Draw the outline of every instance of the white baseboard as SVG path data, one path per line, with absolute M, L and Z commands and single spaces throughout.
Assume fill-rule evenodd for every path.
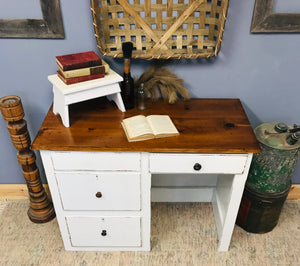
M 177 188 L 175 189 L 171 187 L 153 187 L 151 194 L 152 198 L 152 202 L 206 202 L 210 202 L 212 197 L 213 189 L 212 187 L 189 187 Z M 26 184 L 0 184 L 0 199 L 28 199 L 28 190 Z M 295 200 L 300 199 L 300 184 L 293 184 L 287 198 L 289 200 Z M 47 194 L 51 196 L 49 191 L 48 184 L 43 184 L 44 188 Z

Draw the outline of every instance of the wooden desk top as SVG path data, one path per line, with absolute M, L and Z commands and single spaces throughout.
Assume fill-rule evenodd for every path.
M 154 102 L 148 102 L 148 109 L 144 111 L 140 111 L 136 109 L 129 110 L 124 113 L 119 110 L 114 104 L 102 97 L 97 99 L 70 105 L 70 127 L 67 128 L 63 126 L 59 115 L 54 115 L 51 107 L 32 145 L 32 150 L 55 150 L 78 151 L 109 151 L 144 152 L 173 152 L 196 153 L 260 153 L 260 148 L 244 110 L 239 99 L 193 99 L 186 101 L 181 101 L 173 105 L 167 103 L 162 101 Z M 147 115 L 154 114 L 165 114 L 169 115 L 180 133 L 179 136 L 136 142 L 128 142 L 120 122 L 125 118 L 139 114 Z

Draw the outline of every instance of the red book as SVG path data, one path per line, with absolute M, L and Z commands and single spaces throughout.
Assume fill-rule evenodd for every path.
M 66 84 L 68 85 L 85 81 L 101 78 L 105 77 L 105 74 L 99 74 L 83 76 L 69 78 L 65 78 L 60 71 L 57 71 L 57 74 L 60 79 Z
M 102 64 L 102 60 L 101 59 L 96 53 L 92 51 L 88 51 L 88 52 L 77 53 L 58 56 L 56 56 L 56 61 L 57 63 L 63 71 L 89 67 L 101 65 Z

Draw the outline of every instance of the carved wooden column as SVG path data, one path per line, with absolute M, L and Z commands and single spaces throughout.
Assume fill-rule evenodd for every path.
M 55 213 L 52 202 L 49 199 L 44 189 L 40 178 L 39 171 L 35 163 L 36 159 L 34 152 L 31 149 L 31 142 L 27 127 L 27 122 L 23 119 L 24 115 L 24 111 L 22 106 L 21 99 L 17 96 L 7 96 L 0 98 L 0 107 L 3 118 L 8 122 L 7 125 L 11 138 L 13 144 L 18 151 L 17 155 L 18 161 L 21 165 L 23 174 L 27 184 L 30 202 L 30 206 L 28 211 L 28 215 L 31 221 L 37 223 L 42 223 L 50 221 L 55 217 Z

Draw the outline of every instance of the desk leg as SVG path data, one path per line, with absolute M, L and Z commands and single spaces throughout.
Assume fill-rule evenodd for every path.
M 218 178 L 217 186 L 214 192 L 213 199 L 213 208 L 219 241 L 218 251 L 226 251 L 228 250 L 235 223 L 239 207 L 248 173 L 252 157 L 252 154 L 249 154 L 245 167 L 244 173 L 237 175 L 220 175 Z
M 151 223 L 151 175 L 149 171 L 149 165 L 148 167 L 149 158 L 149 154 L 147 153 L 142 153 L 141 156 L 141 185 L 142 191 L 141 195 L 142 205 L 142 224 L 141 228 L 142 240 L 142 250 L 146 251 L 150 251 L 151 249 L 150 241 Z

